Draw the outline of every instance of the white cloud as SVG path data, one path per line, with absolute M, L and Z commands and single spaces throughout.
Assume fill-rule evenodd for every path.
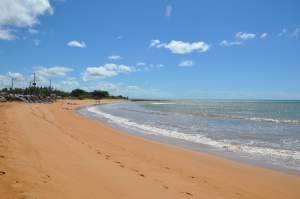
M 113 60 L 119 60 L 123 59 L 121 56 L 117 55 L 112 55 L 108 57 L 108 59 Z
M 269 34 L 265 32 L 261 34 L 260 37 L 262 39 L 267 37 L 268 35 Z
M 62 90 L 67 91 L 72 91 L 74 89 L 78 88 L 80 86 L 79 83 L 76 78 L 71 77 L 69 78 L 65 78 L 67 79 L 60 81 L 62 82 L 55 83 L 54 86 L 55 87 Z
M 157 98 L 161 99 L 162 98 L 171 98 L 171 96 L 169 93 L 159 90 L 152 88 L 145 88 L 135 85 L 126 85 L 123 83 L 100 82 L 96 87 L 89 88 L 88 90 L 92 90 L 96 89 L 105 90 L 114 95 L 119 95 L 128 96 L 131 98 L 153 98 L 151 99 Z
M 149 71 L 153 69 L 159 69 L 165 66 L 162 64 L 148 64 L 144 62 L 138 62 L 137 64 L 136 62 L 136 66 L 135 70 L 138 71 Z
M 150 49 L 152 47 L 155 47 L 160 44 L 160 40 L 156 39 L 155 40 L 151 40 L 150 44 L 149 45 Z
M 172 14 L 173 9 L 172 5 L 168 5 L 166 6 L 165 15 L 166 17 L 170 17 Z
M 20 73 L 18 73 L 8 72 L 8 77 L 13 78 L 15 80 L 24 80 L 24 76 Z
M 194 64 L 194 61 L 190 60 L 185 60 L 181 62 L 177 65 L 180 67 L 189 67 L 194 66 L 195 62 Z
M 146 66 L 146 63 L 144 62 L 139 62 L 135 64 L 138 66 Z
M 240 32 L 236 33 L 235 37 L 237 38 L 235 39 L 241 40 L 245 40 L 254 39 L 256 36 L 256 34 L 252 33 L 243 32 Z
M 28 31 L 30 34 L 38 34 L 40 32 L 38 30 L 31 28 L 29 28 Z
M 67 44 L 68 46 L 73 47 L 82 48 L 86 48 L 87 47 L 84 41 L 80 41 L 82 42 L 75 40 L 71 40 L 73 41 L 69 41 Z
M 294 37 L 295 38 L 299 36 L 300 32 L 300 28 L 297 28 L 292 32 L 291 37 Z
M 10 86 L 11 82 L 11 79 L 8 77 L 4 75 L 0 75 L 0 87 L 1 89 L 6 87 Z
M 51 77 L 66 76 L 67 73 L 73 71 L 73 69 L 71 68 L 60 66 L 56 66 L 48 68 L 44 67 L 34 67 L 33 69 L 37 76 L 45 77 Z
M 14 86 L 17 87 L 24 87 L 26 84 L 25 79 L 23 75 L 24 74 L 19 73 L 9 72 L 5 75 L 0 75 L 0 88 L 9 88 L 11 87 L 12 79 L 14 79 Z
M 116 76 L 120 74 L 124 74 L 134 72 L 136 71 L 134 67 L 125 65 L 118 65 L 113 63 L 109 63 L 102 66 L 96 67 L 87 67 L 84 73 L 83 74 L 83 80 L 86 81 L 98 79 L 103 78 L 111 77 Z
M 15 37 L 12 33 L 11 35 L 11 31 L 8 29 L 1 29 L 1 25 L 0 28 L 0 40 L 14 40 L 15 38 Z
M 281 37 L 281 36 L 285 35 L 288 31 L 287 29 L 283 28 L 280 33 L 279 32 L 277 36 Z
M 219 45 L 227 47 L 237 45 L 242 45 L 242 42 L 238 41 L 232 41 L 230 42 L 226 40 L 224 40 L 220 42 Z
M 189 43 L 189 42 L 178 41 L 172 40 L 171 42 L 167 43 L 162 43 L 158 40 L 152 40 L 150 43 L 150 47 L 160 48 L 164 48 L 169 49 L 172 53 L 177 54 L 186 54 L 194 52 L 194 51 L 199 52 L 205 52 L 209 50 L 210 47 L 211 46 L 202 41 Z
M 53 14 L 53 9 L 50 4 L 49 0 L 1 0 L 0 7 L 0 28 L 1 34 L 0 39 L 12 40 L 16 37 L 10 34 L 9 27 L 15 27 L 19 28 L 28 27 L 32 27 L 39 23 L 38 18 L 39 16 L 47 14 Z

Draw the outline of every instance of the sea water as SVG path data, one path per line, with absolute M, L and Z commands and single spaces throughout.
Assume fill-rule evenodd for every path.
M 78 112 L 103 121 L 112 126 L 140 136 L 155 140 L 187 147 L 194 150 L 216 153 L 216 154 L 235 159 L 240 159 L 252 163 L 257 163 L 269 167 L 287 170 L 300 174 L 300 101 L 258 100 L 173 100 L 169 101 L 146 101 L 117 103 L 83 108 Z

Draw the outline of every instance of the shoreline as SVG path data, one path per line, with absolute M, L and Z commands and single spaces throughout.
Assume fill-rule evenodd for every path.
M 169 145 L 147 140 L 109 127 L 103 124 L 80 115 L 73 109 L 79 106 L 90 105 L 93 101 L 64 100 L 53 104 L 32 104 L 10 103 L 0 104 L 1 117 L 0 171 L 5 173 L 0 176 L 0 194 L 6 198 L 24 197 L 33 198 L 138 198 L 264 198 L 300 198 L 300 177 L 225 159 L 201 152 L 196 152 Z
M 79 114 L 86 118 L 94 120 L 105 125 L 118 131 L 124 132 L 130 135 L 141 137 L 148 140 L 168 145 L 177 147 L 183 149 L 190 150 L 196 152 L 204 153 L 215 156 L 225 159 L 235 161 L 241 163 L 273 170 L 293 175 L 300 176 L 300 171 L 295 167 L 285 167 L 282 165 L 277 165 L 273 163 L 267 162 L 265 160 L 248 156 L 250 155 L 245 153 L 235 151 L 235 152 L 228 150 L 223 150 L 222 148 L 218 148 L 202 143 L 197 143 L 178 138 L 171 137 L 160 135 L 152 134 L 148 134 L 139 130 L 133 129 L 119 125 L 115 123 L 109 119 L 100 118 L 96 113 L 85 110 L 90 107 L 101 106 L 106 104 L 92 104 L 94 105 L 89 105 L 76 108 L 75 111 Z M 119 101 L 115 103 L 120 103 Z

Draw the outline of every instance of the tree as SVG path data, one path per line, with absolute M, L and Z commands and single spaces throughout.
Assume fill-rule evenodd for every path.
M 109 93 L 107 91 L 95 90 L 92 92 L 91 93 L 92 97 L 95 99 L 99 99 L 104 98 L 109 96 Z
M 71 96 L 81 99 L 89 98 L 91 97 L 89 93 L 81 89 L 74 89 L 73 91 L 72 89 Z

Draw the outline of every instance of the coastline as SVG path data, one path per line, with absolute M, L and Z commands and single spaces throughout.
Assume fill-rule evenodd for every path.
M 91 105 L 79 107 L 74 110 L 78 113 L 85 117 L 95 120 L 121 132 L 125 132 L 131 135 L 141 137 L 146 139 L 152 141 L 185 149 L 208 154 L 226 159 L 269 169 L 300 176 L 300 171 L 295 162 L 296 167 L 288 166 L 284 165 L 276 164 L 269 159 L 263 159 L 260 157 L 251 156 L 245 152 L 234 150 L 236 151 L 230 150 L 228 148 L 212 145 L 208 143 L 203 142 L 191 141 L 188 139 L 183 138 L 179 136 L 166 135 L 163 133 L 154 133 L 154 129 L 148 127 L 141 126 L 137 126 L 140 124 L 134 122 L 135 120 L 130 119 L 130 116 L 124 118 L 124 113 L 121 113 L 119 117 L 115 109 L 114 113 L 105 112 L 103 113 L 101 109 L 97 110 L 97 104 Z M 160 132 L 165 129 L 157 128 L 154 127 L 157 132 Z M 115 106 L 116 104 L 119 109 L 123 109 L 124 107 L 118 105 L 119 103 L 112 105 Z M 128 104 L 128 102 L 123 102 L 123 101 L 119 104 Z M 150 132 L 147 132 L 146 129 L 149 129 Z M 127 119 L 125 123 L 123 119 Z M 109 106 L 113 104 L 107 104 Z M 209 143 L 212 140 L 208 140 Z M 94 110 L 89 110 L 91 108 Z M 117 108 L 113 107 L 112 109 Z M 177 133 L 175 130 L 175 134 Z
M 286 198 L 300 198 L 300 177 L 225 159 L 204 153 L 192 151 L 148 140 L 113 129 L 98 122 L 79 115 L 73 109 L 79 106 L 91 105 L 94 101 L 65 100 L 52 104 L 36 104 L 6 103 L 0 104 L 1 139 L 0 148 L 0 171 L 5 173 L 0 176 L 0 195 L 9 198 L 23 197 L 28 198 L 163 198 Z

